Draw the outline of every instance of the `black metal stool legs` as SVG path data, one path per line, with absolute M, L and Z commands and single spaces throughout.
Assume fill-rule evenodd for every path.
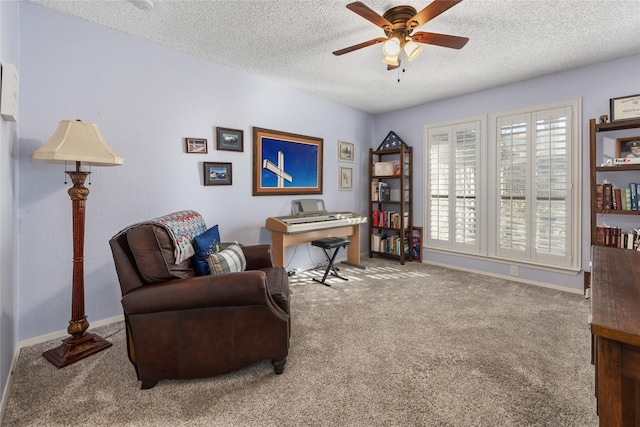
M 344 248 L 350 244 L 349 240 L 345 238 L 328 238 L 317 240 L 312 242 L 312 245 L 322 248 L 327 259 L 328 265 L 321 280 L 314 277 L 313 280 L 330 287 L 330 283 L 326 283 L 327 276 L 330 274 L 343 280 L 348 281 L 348 278 L 342 276 L 338 273 L 338 269 L 334 266 L 334 262 L 341 247 Z M 329 254 L 328 249 L 335 249 L 332 255 Z

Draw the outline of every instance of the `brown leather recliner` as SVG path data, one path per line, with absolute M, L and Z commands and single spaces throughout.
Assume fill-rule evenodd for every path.
M 109 240 L 121 288 L 129 358 L 135 368 L 142 389 L 152 388 L 161 379 L 181 379 L 207 377 L 229 372 L 269 358 L 277 375 L 283 372 L 288 352 L 290 332 L 289 290 L 288 277 L 284 268 L 272 266 L 270 245 L 242 246 L 246 261 L 246 271 L 202 276 L 195 276 L 189 259 L 176 265 L 173 242 L 165 229 L 156 225 L 139 225 Z

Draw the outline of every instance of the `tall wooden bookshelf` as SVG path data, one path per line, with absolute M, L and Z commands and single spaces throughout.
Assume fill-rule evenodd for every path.
M 412 260 L 412 240 L 413 208 L 412 204 L 413 190 L 412 148 L 401 142 L 399 148 L 370 150 L 369 157 L 369 223 L 370 246 L 369 257 L 376 255 L 398 259 L 402 265 L 407 260 Z
M 612 143 L 614 139 L 633 137 L 639 135 L 640 125 L 640 119 L 636 119 L 603 123 L 599 123 L 594 119 L 590 119 L 589 126 L 590 150 L 590 233 L 591 245 L 603 245 L 601 236 L 598 236 L 603 224 L 614 227 L 622 223 L 625 216 L 636 216 L 638 227 L 640 227 L 640 209 L 623 208 L 611 209 L 603 205 L 602 195 L 598 195 L 598 187 L 606 180 L 615 186 L 627 188 L 630 182 L 640 183 L 640 164 L 627 164 L 614 166 L 602 164 L 604 159 L 604 135 L 608 136 Z M 585 292 L 590 286 L 590 273 L 585 271 L 584 282 Z

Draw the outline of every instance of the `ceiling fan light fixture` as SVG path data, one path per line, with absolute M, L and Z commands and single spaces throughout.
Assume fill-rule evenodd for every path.
M 396 37 L 391 37 L 383 42 L 382 47 L 383 54 L 388 58 L 398 57 L 401 48 L 399 39 Z
M 409 61 L 411 61 L 417 57 L 421 52 L 423 49 L 423 47 L 410 40 L 406 42 L 404 46 L 404 50 L 407 56 Z
M 393 66 L 399 66 L 399 59 L 398 55 L 392 57 L 386 56 L 385 57 L 382 61 L 384 63 Z

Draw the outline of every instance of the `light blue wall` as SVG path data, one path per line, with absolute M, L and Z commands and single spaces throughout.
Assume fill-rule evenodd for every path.
M 6 121 L 0 118 L 0 386 L 3 391 L 9 376 L 17 341 L 16 296 L 17 258 L 16 254 L 17 246 L 17 182 L 16 175 L 17 127 L 15 123 Z M 0 2 L 0 63 L 17 65 L 19 61 L 19 7 L 17 2 L 5 2 Z
M 61 118 L 96 122 L 109 145 L 126 160 L 124 166 L 105 168 L 94 167 L 87 206 L 85 245 L 85 307 L 90 322 L 121 314 L 120 293 L 108 241 L 117 231 L 132 223 L 186 208 L 200 212 L 209 226 L 219 224 L 223 241 L 237 240 L 245 244 L 270 243 L 271 235 L 264 227 L 266 217 L 289 215 L 292 196 L 252 197 L 252 126 L 324 138 L 324 195 L 328 210 L 367 211 L 361 195 L 365 193 L 367 168 L 361 164 L 372 136 L 373 116 L 284 86 L 172 50 L 23 1 L 20 31 L 21 51 L 21 116 L 19 126 L 19 252 L 19 340 L 65 329 L 70 316 L 72 256 L 71 235 L 71 205 L 62 165 L 29 161 L 29 155 L 51 136 Z M 337 139 L 357 143 L 356 179 L 354 192 L 338 191 Z M 202 161 L 232 162 L 233 186 L 202 186 Z M 215 150 L 215 126 L 245 130 L 244 153 Z M 325 257 L 320 250 L 299 248 L 294 258 L 292 247 L 287 256 L 291 268 L 311 266 Z M 185 154 L 184 137 L 200 137 L 209 139 L 208 155 Z
M 422 219 L 422 198 L 419 191 L 422 180 L 422 134 L 423 124 L 568 98 L 583 97 L 583 130 L 585 139 L 588 119 L 607 112 L 609 97 L 638 93 L 638 56 L 489 90 L 375 117 L 236 70 L 211 63 L 65 15 L 28 3 L 20 2 L 20 114 L 17 163 L 19 172 L 17 320 L 19 341 L 64 329 L 70 317 L 71 239 L 71 207 L 62 166 L 30 162 L 29 155 L 50 137 L 60 119 L 80 119 L 98 124 L 109 145 L 126 159 L 124 167 L 94 168 L 87 207 L 85 270 L 86 311 L 90 322 L 121 314 L 119 289 L 108 244 L 109 238 L 122 227 L 134 222 L 185 208 L 199 210 L 209 225 L 220 224 L 223 239 L 252 243 L 270 243 L 270 233 L 263 228 L 266 217 L 288 215 L 293 196 L 251 197 L 252 176 L 251 128 L 256 126 L 324 138 L 324 198 L 329 209 L 367 213 L 367 148 L 376 146 L 391 129 L 415 147 L 415 219 Z M 337 139 L 356 142 L 355 191 L 337 191 Z M 202 161 L 233 162 L 233 187 L 204 187 L 201 183 Z M 216 125 L 245 130 L 245 150 L 242 154 L 214 150 Z M 286 252 L 290 268 L 309 266 L 323 259 L 322 254 L 302 248 Z M 521 269 L 521 276 L 582 289 L 581 276 L 547 275 Z M 427 254 L 429 259 L 506 275 L 501 266 Z M 209 138 L 209 155 L 184 154 L 183 137 Z M 584 210 L 583 231 L 588 232 L 588 212 Z M 587 158 L 583 159 L 583 177 L 588 178 Z M 363 250 L 369 248 L 365 227 L 362 244 Z
M 414 148 L 414 223 L 422 226 L 423 210 L 422 183 L 423 179 L 423 125 L 511 109 L 577 98 L 582 98 L 582 139 L 583 143 L 582 172 L 583 179 L 582 204 L 583 208 L 582 223 L 582 266 L 588 271 L 590 237 L 589 194 L 589 120 L 609 113 L 609 98 L 640 93 L 640 54 L 617 60 L 533 79 L 423 105 L 382 115 L 376 116 L 374 127 L 374 140 L 381 141 L 391 129 Z M 502 275 L 509 276 L 509 264 L 482 261 L 426 251 L 423 256 L 425 260 Z M 520 267 L 519 275 L 521 279 L 569 287 L 583 290 L 583 275 L 552 273 L 530 268 Z

